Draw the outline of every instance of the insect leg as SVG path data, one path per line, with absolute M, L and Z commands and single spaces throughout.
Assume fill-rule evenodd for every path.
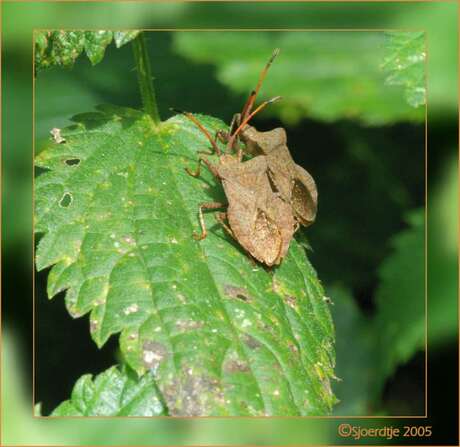
M 202 240 L 207 237 L 207 232 L 204 220 L 203 213 L 203 209 L 215 209 L 224 208 L 226 205 L 219 202 L 209 202 L 205 203 L 202 203 L 199 207 L 199 218 L 200 226 L 202 231 L 201 235 L 196 234 L 194 231 L 193 236 L 195 240 Z
M 241 122 L 241 116 L 243 116 L 239 113 L 237 113 L 233 115 L 230 125 L 229 129 L 230 129 L 229 133 L 225 135 L 226 139 L 222 142 L 227 143 L 226 150 L 226 151 L 230 151 L 229 150 L 234 152 L 238 139 L 233 139 L 231 138 L 233 134 L 239 126 Z M 230 145 L 229 143 L 231 139 L 232 143 Z
M 223 143 L 227 143 L 229 138 L 229 133 L 223 130 L 217 130 L 215 134 L 215 138 L 216 142 L 218 140 Z
M 194 117 L 192 113 L 188 112 L 181 111 L 174 109 L 170 109 L 172 110 L 183 114 L 198 127 L 208 140 L 211 143 L 212 147 L 219 157 L 221 155 L 221 151 L 217 144 L 215 139 L 213 139 L 205 127 L 200 123 L 198 119 Z
M 194 177 L 198 177 L 200 175 L 201 169 L 201 163 L 204 163 L 210 171 L 215 177 L 219 178 L 218 173 L 215 167 L 210 161 L 203 157 L 200 157 L 199 159 L 197 168 L 195 172 L 191 171 L 190 169 L 186 167 L 185 169 L 188 174 Z
M 217 213 L 215 217 L 216 217 L 216 219 L 230 235 L 231 236 L 236 240 L 235 236 L 232 230 L 225 222 L 225 221 L 227 218 L 227 213 Z
M 214 141 L 217 142 L 218 140 L 222 143 L 227 143 L 228 139 L 229 138 L 227 133 L 225 131 L 221 130 L 217 130 L 214 135 Z M 214 154 L 214 151 L 198 151 L 197 153 L 199 154 L 212 155 Z
M 199 154 L 208 155 L 213 155 L 214 153 L 215 152 L 209 151 L 203 151 L 205 150 L 201 151 L 201 150 L 196 152 Z

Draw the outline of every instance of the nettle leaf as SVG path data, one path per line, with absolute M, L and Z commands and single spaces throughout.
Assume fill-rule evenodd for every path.
M 117 367 L 112 367 L 93 379 L 89 374 L 81 376 L 73 388 L 70 399 L 62 403 L 52 412 L 50 416 L 153 416 L 164 415 L 164 407 L 156 390 L 153 374 L 147 373 L 140 378 L 125 369 L 120 371 Z
M 116 32 L 100 30 L 101 31 L 70 31 L 58 30 L 56 31 L 41 31 L 35 33 L 35 66 L 38 71 L 54 66 L 72 67 L 75 61 L 84 51 L 93 65 L 95 65 L 103 59 L 106 47 L 114 40 L 117 48 L 119 48 L 133 39 L 141 32 L 136 30 L 130 31 L 116 31 Z
M 113 32 L 113 35 L 115 43 L 117 48 L 119 48 L 128 43 L 135 38 L 136 38 L 140 31 L 136 30 L 132 30 L 134 31 L 117 31 Z
M 417 107 L 426 104 L 425 67 L 426 56 L 425 39 L 425 32 L 386 32 L 384 61 L 381 67 L 387 75 L 385 83 L 388 85 L 403 86 L 406 100 L 413 107 Z
M 36 262 L 38 271 L 52 266 L 48 280 L 48 293 L 51 298 L 64 290 L 67 308 L 74 318 L 90 312 L 91 337 L 101 347 L 111 335 L 120 332 L 121 351 L 127 363 L 140 375 L 151 371 L 170 415 L 317 415 L 329 413 L 335 401 L 330 385 L 334 364 L 334 329 L 322 286 L 302 247 L 295 240 L 281 266 L 271 270 L 255 264 L 215 221 L 211 212 L 205 215 L 209 236 L 199 243 L 192 238 L 193 231 L 199 231 L 197 210 L 200 203 L 216 200 L 225 201 L 222 188 L 209 173 L 203 170 L 201 178 L 192 178 L 183 170 L 187 166 L 195 168 L 199 150 L 207 148 L 208 142 L 194 124 L 180 114 L 155 127 L 147 116 L 133 110 L 104 106 L 95 113 L 82 114 L 74 118 L 77 124 L 60 132 L 66 143 L 52 142 L 36 159 L 36 165 L 49 170 L 36 178 L 36 231 L 44 234 L 37 247 Z M 198 116 L 212 134 L 226 127 L 222 122 L 210 117 Z
M 379 270 L 380 284 L 376 294 L 377 312 L 376 310 L 375 324 L 377 328 L 381 368 L 380 376 L 385 377 L 390 376 L 398 365 L 406 362 L 418 351 L 424 348 L 425 332 L 425 226 L 423 209 L 411 214 L 409 218 L 410 228 L 403 231 L 394 237 L 392 243 L 394 252 L 384 262 Z
M 281 95 L 284 99 L 263 112 L 278 115 L 285 123 L 292 124 L 303 118 L 311 118 L 329 121 L 344 119 L 356 119 L 370 125 L 381 125 L 400 120 L 424 121 L 424 110 L 411 108 L 397 89 L 385 83 L 385 75 L 381 68 L 384 52 L 385 35 L 381 32 L 221 32 L 212 33 L 188 32 L 174 34 L 175 48 L 180 54 L 197 62 L 215 64 L 218 79 L 237 93 L 247 96 L 254 87 L 262 68 L 275 48 L 281 48 L 281 53 L 270 69 L 260 94 L 266 98 Z M 242 52 L 240 48 L 250 48 L 251 51 Z

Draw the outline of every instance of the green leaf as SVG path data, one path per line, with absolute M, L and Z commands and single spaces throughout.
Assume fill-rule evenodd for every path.
M 251 418 L 242 423 L 241 418 L 211 418 L 204 423 L 202 429 L 197 430 L 196 424 L 187 419 L 147 417 L 136 418 L 126 417 L 55 417 L 45 418 L 31 417 L 30 392 L 27 385 L 26 366 L 21 362 L 23 349 L 20 343 L 8 329 L 3 328 L 2 339 L 2 379 L 1 383 L 2 399 L 2 444 L 10 446 L 24 446 L 35 445 L 48 446 L 71 445 L 77 446 L 130 445 L 146 446 L 159 445 L 236 445 L 240 444 L 261 445 L 300 445 L 306 437 L 316 444 L 332 445 L 332 434 L 317 424 L 315 418 L 290 420 L 285 418 L 260 418 L 255 427 Z
M 434 349 L 443 344 L 453 343 L 458 337 L 458 214 L 459 209 L 458 192 L 458 174 L 457 155 L 446 160 L 439 180 L 428 200 L 431 205 L 429 209 L 428 255 L 428 307 L 429 341 L 430 349 Z
M 90 31 L 85 31 L 85 40 L 84 45 L 85 51 L 92 64 L 95 65 L 103 59 L 106 47 L 111 43 L 113 35 L 112 31 L 98 31 L 94 32 Z
M 132 30 L 134 31 L 117 31 L 113 33 L 115 42 L 117 48 L 121 47 L 135 38 L 136 38 L 140 31 L 136 30 Z
M 387 85 L 403 86 L 406 100 L 413 107 L 417 107 L 426 104 L 425 67 L 426 54 L 425 41 L 425 32 L 387 32 L 386 35 L 384 61 L 382 67 L 387 76 L 385 81 Z
M 106 47 L 110 44 L 113 38 L 115 39 L 116 47 L 119 48 L 133 39 L 138 35 L 139 31 L 119 31 L 115 32 L 102 30 L 98 31 L 40 31 L 35 33 L 35 66 L 37 71 L 39 71 L 53 66 L 72 67 L 75 61 L 81 54 L 84 51 L 93 65 L 97 64 L 103 59 Z
M 39 70 L 53 66 L 71 67 L 76 59 L 84 49 L 84 32 L 80 31 L 41 31 L 36 33 L 35 67 Z
M 91 375 L 84 375 L 76 382 L 71 395 L 71 399 L 62 403 L 52 412 L 51 416 L 156 416 L 164 414 L 164 408 L 156 391 L 153 374 L 147 373 L 139 379 L 134 375 L 125 370 L 121 371 L 114 366 L 100 374 L 93 379 Z
M 379 270 L 380 284 L 376 294 L 377 311 L 375 324 L 376 324 L 379 341 L 379 348 L 382 377 L 389 377 L 398 365 L 406 362 L 419 350 L 423 349 L 425 338 L 425 229 L 423 209 L 412 213 L 409 218 L 410 228 L 403 231 L 394 237 L 392 242 L 393 252 L 384 262 Z
M 133 110 L 104 106 L 97 112 L 76 116 L 77 125 L 61 131 L 66 143 L 52 143 L 36 157 L 36 165 L 49 170 L 36 179 L 36 231 L 44 234 L 37 247 L 36 262 L 38 270 L 52 266 L 48 280 L 48 295 L 52 297 L 64 290 L 67 308 L 74 318 L 90 312 L 91 336 L 101 347 L 111 335 L 120 332 L 121 350 L 128 364 L 141 375 L 151 370 L 170 415 L 305 415 L 329 413 L 335 400 L 330 385 L 334 364 L 334 329 L 321 285 L 301 246 L 293 240 L 287 257 L 279 267 L 269 270 L 255 264 L 215 221 L 210 212 L 205 219 L 210 234 L 200 243 L 192 238 L 193 231 L 199 230 L 197 211 L 200 203 L 216 200 L 224 201 L 223 191 L 209 172 L 203 172 L 201 178 L 192 178 L 183 168 L 195 165 L 199 152 L 208 146 L 207 140 L 194 124 L 182 116 L 176 116 L 156 127 L 147 116 Z M 200 120 L 212 134 L 226 126 L 212 117 L 199 116 Z
M 261 95 L 266 98 L 281 95 L 283 100 L 267 109 L 267 113 L 277 114 L 286 124 L 292 124 L 305 117 L 331 121 L 347 118 L 356 119 L 368 124 L 380 125 L 400 120 L 423 121 L 424 113 L 407 105 L 399 91 L 393 87 L 385 84 L 384 74 L 380 67 L 382 61 L 385 38 L 382 32 L 312 32 L 257 32 L 175 33 L 174 40 L 176 49 L 180 54 L 197 62 L 210 63 L 216 66 L 218 79 L 237 93 L 247 95 L 255 86 L 260 72 L 275 48 L 281 48 L 281 53 L 273 64 L 262 88 Z M 250 48 L 250 51 L 241 51 L 241 48 Z

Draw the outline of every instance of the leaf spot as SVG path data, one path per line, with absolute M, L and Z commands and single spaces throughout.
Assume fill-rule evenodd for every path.
M 125 315 L 129 315 L 129 314 L 138 312 L 139 308 L 138 304 L 132 304 L 124 309 L 123 311 Z
M 299 350 L 298 348 L 294 343 L 290 342 L 288 344 L 289 349 L 292 353 L 297 354 Z
M 224 293 L 231 298 L 236 298 L 240 299 L 245 302 L 253 300 L 252 299 L 252 298 L 249 294 L 245 288 L 238 287 L 227 284 L 225 285 L 224 286 Z
M 123 240 L 127 243 L 131 245 L 134 245 L 135 243 L 134 239 L 132 237 L 128 236 L 124 237 Z
M 244 339 L 244 343 L 251 349 L 254 350 L 261 347 L 262 346 L 260 342 L 258 341 L 253 337 L 249 335 L 246 335 Z
M 52 136 L 54 141 L 58 144 L 65 143 L 66 141 L 66 140 L 61 134 L 61 129 L 57 128 L 52 128 L 54 129 L 51 129 L 50 133 Z
M 236 316 L 241 319 L 242 318 L 246 315 L 245 314 L 244 310 L 238 309 L 236 309 L 235 312 Z
M 295 296 L 289 295 L 287 295 L 285 296 L 286 302 L 291 308 L 296 309 L 297 298 Z
M 251 321 L 248 319 L 244 319 L 241 325 L 242 328 L 244 328 L 248 327 L 252 325 Z
M 165 348 L 161 343 L 149 341 L 146 341 L 143 346 L 143 357 L 144 365 L 148 368 L 153 370 L 153 373 L 155 373 L 160 363 L 165 357 L 167 352 Z
M 247 362 L 239 360 L 240 359 L 232 359 L 232 360 L 225 362 L 224 368 L 225 372 L 231 373 L 242 372 L 248 372 L 251 370 L 250 369 Z
M 184 331 L 197 329 L 202 327 L 204 326 L 204 322 L 200 321 L 188 320 L 180 320 L 180 319 L 176 321 L 176 327 L 180 330 Z
M 96 331 L 98 329 L 99 321 L 95 319 L 96 320 L 91 320 L 90 323 L 90 332 L 92 333 Z

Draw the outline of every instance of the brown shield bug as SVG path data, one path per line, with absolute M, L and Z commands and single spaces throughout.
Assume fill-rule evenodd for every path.
M 310 174 L 303 168 L 295 163 L 287 146 L 287 137 L 284 128 L 277 128 L 269 131 L 261 132 L 246 123 L 240 131 L 239 136 L 244 145 L 244 152 L 256 156 L 264 155 L 267 159 L 268 174 L 274 192 L 279 194 L 282 199 L 291 205 L 296 221 L 305 226 L 309 226 L 314 222 L 317 210 L 318 194 L 315 182 Z M 241 124 L 251 112 L 255 100 L 270 66 L 275 58 L 279 53 L 279 49 L 275 49 L 270 59 L 261 73 L 255 89 L 251 93 L 245 105 L 241 114 L 234 115 L 230 130 L 230 139 L 235 139 L 234 127 L 241 128 Z
M 287 146 L 286 139 L 286 131 L 282 128 L 277 128 L 270 131 L 260 132 L 251 126 L 247 126 L 241 134 L 241 139 L 245 143 L 246 151 L 254 155 L 265 155 L 267 159 L 268 173 L 274 191 L 279 193 L 282 199 L 291 204 L 294 215 L 297 221 L 304 226 L 309 226 L 314 222 L 317 210 L 318 195 L 316 185 L 311 175 L 303 168 L 294 162 Z
M 196 173 L 186 169 L 189 174 L 196 177 L 200 174 L 201 163 L 205 164 L 212 174 L 222 183 L 228 202 L 228 206 L 219 202 L 202 203 L 199 207 L 199 220 L 202 231 L 201 235 L 194 234 L 195 239 L 200 240 L 206 238 L 207 232 L 203 216 L 203 209 L 217 209 L 227 207 L 226 213 L 217 213 L 217 219 L 231 236 L 249 253 L 260 262 L 270 266 L 279 264 L 286 254 L 295 230 L 296 223 L 289 205 L 273 192 L 267 173 L 267 160 L 265 156 L 258 156 L 243 162 L 243 154 L 241 150 L 234 154 L 229 153 L 233 148 L 235 140 L 241 130 L 254 115 L 268 104 L 280 98 L 276 97 L 261 104 L 258 108 L 248 115 L 240 127 L 232 135 L 228 140 L 226 148 L 223 153 L 209 133 L 192 114 L 183 112 L 205 135 L 210 142 L 214 151 L 219 158 L 218 164 L 214 165 L 206 158 L 200 157 Z
M 279 99 L 279 96 L 264 102 L 253 111 L 255 100 L 268 70 L 280 50 L 276 49 L 261 73 L 255 89 L 251 93 L 240 114 L 235 114 L 228 133 L 221 131 L 216 134 L 217 138 L 226 143 L 226 150 L 222 152 L 214 139 L 192 114 L 183 112 L 206 135 L 219 159 L 218 165 L 214 165 L 204 157 L 199 157 L 199 164 L 196 172 L 186 171 L 193 176 L 199 176 L 201 163 L 205 164 L 215 177 L 221 181 L 228 201 L 227 213 L 217 213 L 217 219 L 232 236 L 256 259 L 269 266 L 279 264 L 286 254 L 293 235 L 300 224 L 307 226 L 313 223 L 317 208 L 317 190 L 314 180 L 308 172 L 294 162 L 287 146 L 286 130 L 279 128 L 263 133 L 248 124 L 251 118 L 267 105 Z M 202 234 L 193 236 L 198 240 L 205 238 L 207 234 L 203 216 L 203 210 L 224 208 L 226 204 L 215 202 L 201 204 L 199 208 L 199 218 Z M 252 159 L 243 162 L 243 153 L 254 155 Z

